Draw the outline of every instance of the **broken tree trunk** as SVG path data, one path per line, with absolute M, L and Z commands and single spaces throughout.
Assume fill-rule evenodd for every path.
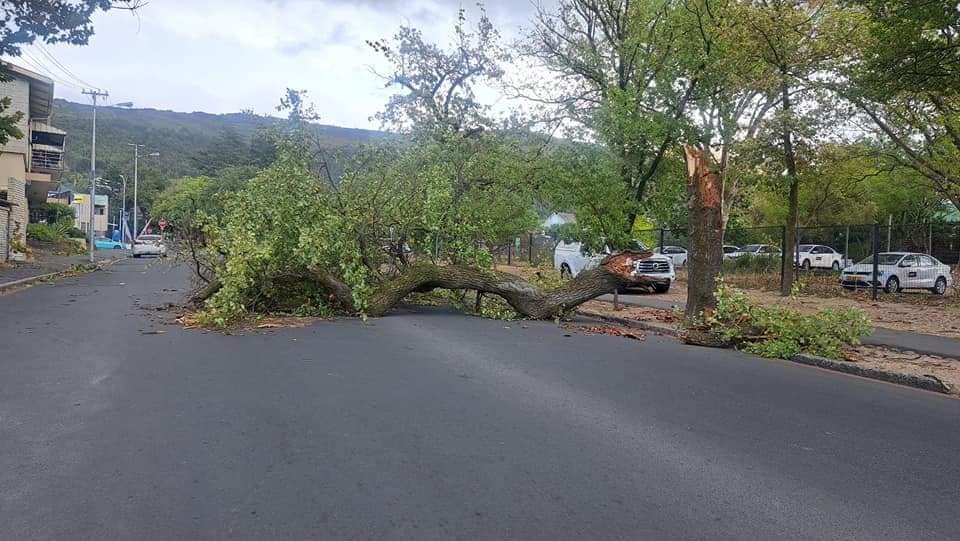
M 689 218 L 688 275 L 687 283 L 688 287 L 686 310 L 686 318 L 694 318 L 702 314 L 709 314 L 716 309 L 716 280 L 720 273 L 722 262 L 722 187 L 719 176 L 711 169 L 704 150 L 687 145 L 683 145 L 684 154 L 688 172 L 687 185 Z
M 627 251 L 606 257 L 598 267 L 584 271 L 560 288 L 544 290 L 515 275 L 460 265 L 441 265 L 423 264 L 410 266 L 398 276 L 377 286 L 364 307 L 355 306 L 349 287 L 327 272 L 314 269 L 314 276 L 343 304 L 372 317 L 383 316 L 412 292 L 426 292 L 436 289 L 464 289 L 501 297 L 519 314 L 535 319 L 550 319 L 564 314 L 584 303 L 617 288 L 628 286 L 651 286 L 655 280 L 634 271 L 634 262 L 649 257 L 652 253 Z

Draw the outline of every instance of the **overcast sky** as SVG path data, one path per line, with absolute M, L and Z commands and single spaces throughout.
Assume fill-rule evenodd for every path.
M 108 104 L 131 101 L 138 107 L 218 113 L 237 112 L 248 107 L 260 114 L 276 114 L 273 109 L 286 87 L 307 89 L 324 123 L 361 128 L 379 127 L 370 117 L 381 108 L 389 92 L 368 68 L 380 61 L 364 40 L 392 36 L 401 24 L 419 27 L 429 39 L 448 44 L 457 10 L 463 4 L 473 22 L 478 12 L 473 1 L 443 0 L 152 0 L 135 15 L 117 10 L 95 16 L 95 33 L 88 46 L 47 45 L 44 49 L 79 79 L 109 91 Z M 518 35 L 520 25 L 526 26 L 534 9 L 531 0 L 488 0 L 485 4 L 490 18 L 508 41 Z M 33 46 L 22 59 L 14 61 L 36 71 L 41 67 L 57 75 L 56 96 L 74 101 L 89 101 L 80 94 L 80 86 L 39 49 Z

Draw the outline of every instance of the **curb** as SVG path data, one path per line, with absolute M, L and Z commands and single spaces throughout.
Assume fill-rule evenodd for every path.
M 613 323 L 617 323 L 626 326 L 640 329 L 674 337 L 680 337 L 680 332 L 672 326 L 652 324 L 647 322 L 605 315 L 593 312 L 583 310 L 579 310 L 578 314 L 589 317 L 594 318 Z
M 789 359 L 790 361 L 840 372 L 912 387 L 945 394 L 951 394 L 951 388 L 933 376 L 920 376 L 896 373 L 878 369 L 862 367 L 852 363 L 834 360 L 822 357 L 804 354 L 798 354 Z
M 0 283 L 0 293 L 5 293 L 12 289 L 18 288 L 22 286 L 30 285 L 36 282 L 43 281 L 51 279 L 55 279 L 68 273 L 77 272 L 76 268 L 70 268 L 45 274 L 32 276 L 4 283 Z M 96 263 L 97 269 L 91 269 L 83 272 L 84 274 L 105 268 L 120 260 L 118 259 L 111 259 L 102 261 Z

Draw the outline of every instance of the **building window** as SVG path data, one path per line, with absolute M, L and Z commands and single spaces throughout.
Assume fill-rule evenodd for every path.
M 97 207 L 96 210 L 96 214 L 99 215 L 105 215 L 105 208 L 103 207 Z

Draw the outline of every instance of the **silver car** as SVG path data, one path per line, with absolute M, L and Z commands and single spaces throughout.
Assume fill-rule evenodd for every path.
M 878 254 L 878 271 L 876 285 L 889 293 L 896 292 L 906 289 L 925 289 L 942 296 L 953 283 L 951 268 L 930 255 L 907 252 L 886 252 Z M 873 286 L 873 257 L 870 256 L 856 264 L 843 269 L 840 280 L 841 285 L 848 289 Z
M 138 258 L 147 255 L 151 255 L 159 257 L 166 257 L 167 253 L 167 249 L 160 235 L 146 234 L 148 235 L 142 235 L 135 239 L 133 247 L 133 257 Z

